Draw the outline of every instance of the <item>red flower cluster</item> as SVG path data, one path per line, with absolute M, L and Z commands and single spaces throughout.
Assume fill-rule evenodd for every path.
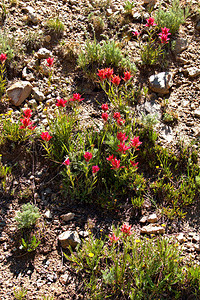
M 26 118 L 30 118 L 32 115 L 32 110 L 29 108 L 23 110 L 24 115 Z
M 122 126 L 125 122 L 125 120 L 121 118 L 121 116 L 119 112 L 115 112 L 113 116 L 114 118 L 117 122 L 119 126 Z
M 135 150 L 139 150 L 137 148 L 143 143 L 139 141 L 139 135 L 137 138 L 135 135 L 133 139 L 131 139 L 130 145 L 135 148 L 137 149 Z
M 101 107 L 104 112 L 106 112 L 108 109 L 108 104 L 106 103 L 107 104 L 102 104 L 102 106 Z
M 62 164 L 66 166 L 70 165 L 70 161 L 68 157 Z
M 106 79 L 111 80 L 112 83 L 116 86 L 118 86 L 120 83 L 121 79 L 118 75 L 114 75 L 113 69 L 107 68 L 103 69 L 98 70 L 97 76 L 98 75 L 99 76 L 101 81 L 104 81 Z M 124 71 L 124 77 L 122 78 L 125 82 L 129 80 L 132 76 L 130 72 L 126 71 L 125 73 Z
M 73 94 L 73 98 L 69 99 L 69 101 L 74 101 L 72 102 L 77 101 L 79 102 L 85 99 L 80 97 L 82 96 L 78 93 L 74 93 L 76 94 Z
M 101 114 L 103 115 L 101 116 L 104 121 L 107 121 L 108 119 L 108 114 L 105 112 Z
M 93 174 L 97 173 L 100 169 L 96 164 L 96 166 L 92 166 L 92 172 Z
M 132 32 L 133 34 L 133 36 L 138 37 L 140 33 L 137 31 Z
M 98 70 L 98 71 L 97 75 L 99 76 L 101 81 L 105 80 L 106 79 L 111 79 L 113 75 L 114 71 L 113 73 L 113 69 L 107 68 L 103 69 Z
M 112 168 L 110 169 L 118 170 L 116 169 L 124 168 L 124 166 L 120 166 L 120 160 L 116 160 L 118 159 L 115 157 L 113 157 L 113 155 L 110 156 L 106 159 L 111 162 Z
M 116 146 L 118 146 L 118 147 L 117 151 L 119 152 L 123 152 L 121 153 L 125 154 L 127 150 L 131 148 L 131 146 L 126 146 L 125 143 L 120 142 L 120 144 Z
M 123 234 L 127 235 L 125 236 L 130 236 L 132 234 L 131 230 L 132 229 L 130 224 L 130 226 L 126 224 L 123 224 L 120 230 L 124 233 Z
M 31 119 L 28 117 L 23 117 L 25 118 L 21 119 L 20 120 L 22 124 L 19 128 L 20 129 L 26 129 L 27 128 L 31 130 L 35 129 L 36 126 L 33 127 L 32 124 L 33 126 L 33 122 L 29 120 Z
M 0 60 L 2 64 L 6 61 L 7 57 L 7 54 L 1 53 L 0 56 Z
M 57 99 L 57 101 L 56 106 L 61 107 L 65 107 L 65 105 L 67 101 L 68 100 L 64 100 L 61 98 L 62 99 Z
M 84 157 L 86 162 L 89 162 L 92 158 L 93 157 L 92 153 L 88 152 L 85 152 Z
M 119 240 L 119 237 L 116 237 L 116 236 L 113 232 L 112 236 L 110 233 L 109 235 L 110 245 L 111 245 Z
M 48 141 L 53 137 L 47 132 L 42 132 L 41 136 L 42 140 L 47 141 Z
M 154 23 L 154 18 L 151 17 L 145 21 L 147 21 L 147 24 L 145 26 L 147 27 L 156 26 L 158 25 Z
M 130 161 L 131 165 L 137 169 L 138 167 L 137 168 L 138 162 L 136 164 L 134 161 Z
M 117 139 L 121 142 L 123 142 L 127 140 L 128 138 L 128 136 L 125 136 L 125 133 L 120 132 L 118 133 L 117 134 Z
M 55 59 L 50 57 L 47 59 L 46 60 L 48 67 L 52 67 L 54 60 Z
M 160 29 L 163 31 L 160 33 L 159 34 L 161 40 L 162 41 L 160 42 L 165 44 L 169 42 L 167 41 L 171 40 L 167 37 L 172 34 L 168 31 L 171 30 L 165 27 Z

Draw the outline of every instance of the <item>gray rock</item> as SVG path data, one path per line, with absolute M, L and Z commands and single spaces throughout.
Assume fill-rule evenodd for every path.
M 77 232 L 75 231 L 66 231 L 64 232 L 58 236 L 58 239 L 61 244 L 61 246 L 65 249 L 69 246 L 71 246 L 73 248 L 77 246 L 77 245 L 81 243 L 81 241 Z
M 45 48 L 40 48 L 36 54 L 34 55 L 39 59 L 46 59 L 52 56 L 52 52 L 49 50 Z
M 10 99 L 11 99 L 11 103 L 15 105 L 16 106 L 20 106 L 23 101 L 29 96 L 32 90 L 32 85 L 27 81 L 19 81 L 15 83 L 11 86 L 11 87 L 7 89 L 7 94 Z
M 191 67 L 187 69 L 187 70 L 189 77 L 194 78 L 200 75 L 200 68 L 195 67 Z
M 147 226 L 142 227 L 140 233 L 143 234 L 163 234 L 165 232 L 165 228 L 161 226 L 150 224 Z
M 177 54 L 178 54 L 187 49 L 188 47 L 188 43 L 187 39 L 179 38 L 177 39 L 176 40 L 176 44 L 174 48 L 174 52 Z
M 150 223 L 156 223 L 158 220 L 158 218 L 156 214 L 154 214 L 156 213 L 152 214 L 149 216 L 147 221 Z
M 143 216 L 140 220 L 140 223 L 145 223 L 147 221 L 148 217 L 147 216 Z
M 172 85 L 173 83 L 172 78 L 173 80 L 173 73 L 169 72 L 162 72 L 155 75 L 151 75 L 149 79 L 149 85 L 151 90 L 157 93 L 163 94 L 167 94 L 169 93 L 169 89 Z
M 32 90 L 33 95 L 36 100 L 40 102 L 40 101 L 44 101 L 45 99 L 45 95 L 40 91 L 39 90 L 37 87 L 34 87 Z
M 74 219 L 75 215 L 76 214 L 69 212 L 71 213 L 69 213 L 62 215 L 61 214 L 61 219 L 66 222 L 71 220 Z
M 200 21 L 198 21 L 196 27 L 197 30 L 200 31 Z

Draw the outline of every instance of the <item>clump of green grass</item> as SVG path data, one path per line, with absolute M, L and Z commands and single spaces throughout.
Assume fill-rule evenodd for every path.
M 106 67 L 113 67 L 118 69 L 125 70 L 135 71 L 136 69 L 135 64 L 130 61 L 129 57 L 126 57 L 122 52 L 119 45 L 114 41 L 103 41 L 102 43 L 98 43 L 95 37 L 94 41 L 91 41 L 87 40 L 85 48 L 85 50 L 80 52 L 79 56 L 78 57 L 78 65 L 83 69 L 85 73 L 89 72 L 89 71 L 94 73 L 95 72 L 97 68 Z
M 63 23 L 59 18 L 60 17 L 56 17 L 56 18 L 48 20 L 46 23 L 46 26 L 51 32 L 57 34 L 55 35 L 60 35 L 64 32 L 65 28 L 65 27 Z
M 7 60 L 10 61 L 14 56 L 14 38 L 7 37 L 9 36 L 4 32 L 0 32 L 0 53 L 8 54 L 7 55 Z
M 182 25 L 185 21 L 186 19 L 189 15 L 190 6 L 187 6 L 184 8 L 181 7 L 180 0 L 173 0 L 171 5 L 168 10 L 165 10 L 160 7 L 156 13 L 155 18 L 155 20 L 158 25 L 160 29 L 166 27 L 170 29 L 170 33 L 175 34 L 179 29 L 180 25 Z

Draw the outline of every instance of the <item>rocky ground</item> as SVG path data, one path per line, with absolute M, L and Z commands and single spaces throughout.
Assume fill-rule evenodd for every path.
M 74 205 L 64 201 L 59 192 L 59 182 L 58 169 L 52 174 L 49 164 L 42 157 L 38 157 L 39 149 L 33 149 L 33 155 L 24 151 L 23 147 L 14 149 L 5 147 L 1 149 L 5 162 L 18 162 L 12 184 L 14 194 L 7 197 L 3 195 L 0 200 L 1 205 L 0 226 L 0 296 L 2 300 L 14 299 L 14 290 L 23 287 L 27 290 L 27 299 L 42 299 L 42 296 L 52 296 L 56 299 L 84 299 L 83 289 L 69 265 L 64 260 L 62 247 L 58 241 L 59 235 L 68 230 L 77 231 L 82 238 L 86 238 L 90 230 L 98 234 L 101 228 L 107 234 L 113 223 L 120 224 L 125 221 L 133 225 L 136 235 L 147 233 L 176 237 L 177 242 L 184 252 L 186 261 L 191 258 L 195 263 L 199 264 L 200 241 L 199 222 L 200 204 L 196 205 L 195 211 L 190 209 L 185 219 L 180 222 L 166 222 L 156 208 L 147 202 L 140 215 L 132 216 L 130 212 L 130 206 L 125 204 L 121 211 L 105 213 L 90 206 Z M 14 59 L 8 66 L 7 94 L 12 98 L 13 90 L 22 85 L 21 80 L 27 82 L 23 84 L 29 91 L 27 98 L 21 95 L 21 99 L 9 100 L 5 96 L 0 107 L 0 113 L 11 111 L 11 116 L 14 120 L 19 118 L 21 108 L 30 107 L 34 110 L 33 121 L 43 129 L 48 124 L 47 118 L 53 114 L 57 97 L 68 97 L 75 92 L 80 92 L 85 99 L 82 105 L 82 121 L 87 123 L 92 115 L 100 119 L 99 106 L 95 100 L 101 101 L 105 95 L 97 88 L 96 84 L 84 76 L 76 61 L 80 49 L 84 47 L 87 37 L 93 38 L 92 23 L 98 39 L 102 33 L 110 39 L 122 40 L 126 33 L 141 29 L 150 15 L 147 5 L 141 0 L 133 7 L 130 22 L 125 23 L 124 1 L 70 0 L 62 1 L 11 1 L 5 0 L 7 14 L 1 25 L 1 34 L 5 33 L 9 40 L 14 39 Z M 164 66 L 142 68 L 139 54 L 138 41 L 132 37 L 124 38 L 122 44 L 124 50 L 136 64 L 135 85 L 139 82 L 141 86 L 148 86 L 149 90 L 146 96 L 142 95 L 135 109 L 136 118 L 142 118 L 142 113 L 156 115 L 158 122 L 155 129 L 159 134 L 159 142 L 166 147 L 172 148 L 179 140 L 193 144 L 198 150 L 200 133 L 200 14 L 197 13 L 198 1 L 192 0 L 191 5 L 191 15 L 175 36 L 176 44 Z M 41 242 L 36 252 L 24 255 L 19 250 L 20 242 L 14 217 L 24 199 L 29 199 L 39 206 L 42 216 L 35 227 Z M 46 26 L 48 19 L 59 17 L 65 27 L 60 35 L 53 34 Z M 53 73 L 50 86 L 48 82 L 48 69 L 45 61 L 49 56 L 54 58 Z M 173 116 L 173 122 L 163 122 L 163 109 Z M 95 20 L 94 16 L 101 16 L 104 24 L 100 29 Z M 155 9 L 159 4 L 156 0 Z M 69 213 L 74 213 L 65 217 Z

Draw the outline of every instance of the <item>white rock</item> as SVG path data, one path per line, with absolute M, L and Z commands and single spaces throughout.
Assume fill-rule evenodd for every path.
M 69 213 L 62 215 L 61 214 L 61 218 L 62 220 L 67 222 L 68 221 L 73 219 L 75 215 L 76 214 L 69 212 L 71 213 Z
M 165 232 L 165 228 L 161 226 L 149 224 L 149 225 L 142 227 L 140 233 L 143 234 L 163 234 Z
M 140 220 L 140 223 L 145 223 L 147 221 L 148 217 L 147 216 L 143 216 Z
M 35 80 L 33 73 L 28 71 L 27 67 L 25 67 L 22 72 L 22 76 L 25 80 L 30 81 L 30 82 Z
M 183 243 L 185 241 L 184 234 L 183 233 L 179 233 L 177 237 L 176 235 L 176 238 L 179 243 Z
M 51 219 L 52 219 L 52 215 L 50 210 L 48 210 L 46 211 L 44 216 L 46 217 L 44 218 Z
M 196 117 L 200 118 L 200 108 L 197 108 L 193 113 L 195 117 Z
M 17 106 L 21 105 L 21 104 L 30 94 L 32 90 L 32 85 L 27 81 L 19 81 L 15 83 L 11 86 L 11 87 L 7 89 L 7 94 L 10 99 L 11 99 L 11 103 Z
M 40 48 L 36 54 L 34 55 L 39 59 L 46 59 L 52 56 L 52 52 L 49 50 L 45 48 Z
M 151 90 L 157 93 L 163 94 L 167 94 L 169 93 L 169 89 L 172 85 L 173 83 L 172 78 L 173 80 L 173 73 L 169 72 L 162 72 L 155 75 L 151 75 L 149 79 L 149 85 Z
M 195 67 L 191 67 L 187 69 L 189 77 L 193 78 L 199 76 L 200 74 L 200 68 Z
M 156 213 L 152 214 L 149 216 L 147 221 L 150 223 L 156 223 L 158 220 L 158 218 L 156 214 L 154 214 Z
M 70 276 L 67 272 L 66 274 L 61 275 L 59 281 L 60 279 L 60 282 L 64 285 L 66 285 L 70 280 Z
M 58 240 L 60 241 L 61 245 L 65 250 L 69 245 L 74 248 L 75 247 L 79 244 L 81 243 L 81 241 L 77 232 L 75 231 L 71 232 L 73 231 L 66 231 L 64 232 L 58 236 Z

